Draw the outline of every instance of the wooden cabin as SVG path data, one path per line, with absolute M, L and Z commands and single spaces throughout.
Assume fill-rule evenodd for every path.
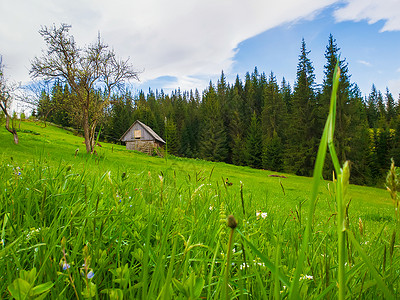
M 159 149 L 167 143 L 156 133 L 148 126 L 137 119 L 130 127 L 122 136 L 119 140 L 126 143 L 126 150 L 135 150 L 152 155 L 155 149 L 159 153 Z

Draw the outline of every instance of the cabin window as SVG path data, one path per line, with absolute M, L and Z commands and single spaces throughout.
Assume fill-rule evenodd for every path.
M 134 138 L 136 139 L 140 139 L 141 137 L 141 130 L 134 130 Z

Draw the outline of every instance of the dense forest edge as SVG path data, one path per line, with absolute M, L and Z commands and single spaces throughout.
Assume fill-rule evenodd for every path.
M 167 142 L 168 153 L 178 156 L 224 162 L 237 165 L 290 173 L 305 176 L 311 176 L 320 139 L 329 108 L 333 73 L 340 51 L 335 39 L 331 34 L 325 52 L 324 78 L 322 84 L 316 84 L 314 70 L 304 39 L 301 44 L 296 80 L 293 87 L 283 78 L 280 84 L 272 71 L 269 75 L 256 69 L 251 73 L 247 72 L 243 81 L 237 76 L 234 83 L 228 83 L 223 70 L 217 83 L 210 82 L 208 87 L 201 93 L 197 90 L 183 91 L 177 89 L 169 95 L 157 90 L 151 90 L 134 95 L 128 90 L 113 94 L 111 104 L 105 110 L 97 129 L 100 133 L 100 140 L 117 143 L 122 135 L 135 120 L 140 120 L 149 126 Z M 400 161 L 400 106 L 388 89 L 383 93 L 373 86 L 369 95 L 364 98 L 356 83 L 350 81 L 351 77 L 346 59 L 338 59 L 341 71 L 337 101 L 337 112 L 335 144 L 340 162 L 350 161 L 352 183 L 362 185 L 383 186 L 385 175 L 390 166 L 391 157 L 396 162 Z M 60 81 L 55 81 L 49 91 L 43 90 L 33 115 L 62 126 L 80 128 L 80 124 L 62 105 L 75 95 L 68 85 Z M 323 174 L 330 179 L 333 169 L 332 162 L 328 161 Z M 95 99 L 103 95 L 99 92 L 93 91 Z

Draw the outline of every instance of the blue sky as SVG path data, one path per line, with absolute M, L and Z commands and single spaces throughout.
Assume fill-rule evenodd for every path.
M 285 77 L 293 87 L 295 81 L 301 38 L 305 39 L 315 71 L 317 83 L 322 83 L 323 78 L 324 52 L 331 32 L 341 50 L 341 55 L 348 63 L 352 81 L 357 83 L 364 95 L 369 94 L 373 82 L 384 93 L 387 86 L 397 100 L 400 92 L 400 16 L 400 0 L 236 0 L 145 0 L 60 0 L 0 1 L 1 16 L 0 21 L 0 53 L 6 66 L 6 76 L 12 81 L 28 84 L 33 80 L 29 77 L 30 61 L 36 56 L 40 56 L 45 45 L 38 32 L 41 26 L 65 23 L 73 25 L 71 31 L 78 45 L 84 46 L 94 42 L 100 32 L 104 41 L 114 48 L 117 54 L 123 58 L 129 57 L 133 65 L 141 71 L 140 82 L 132 82 L 134 90 L 163 89 L 168 93 L 174 89 L 188 90 L 197 88 L 200 92 L 207 87 L 211 79 L 215 84 L 223 69 L 229 82 L 233 83 L 237 73 L 242 80 L 246 72 L 252 72 L 256 65 L 259 72 L 274 72 L 279 82 Z
M 335 20 L 334 13 L 342 4 L 334 4 L 316 13 L 312 19 L 303 19 L 291 21 L 280 25 L 240 42 L 235 50 L 232 66 L 223 72 L 230 83 L 234 83 L 237 74 L 243 81 L 246 72 L 252 72 L 256 66 L 259 72 L 264 72 L 268 75 L 272 70 L 280 84 L 284 76 L 293 88 L 296 78 L 296 72 L 302 37 L 306 41 L 307 49 L 311 51 L 309 55 L 315 69 L 316 83 L 320 85 L 323 81 L 325 60 L 324 56 L 330 33 L 335 38 L 337 44 L 340 49 L 341 59 L 345 59 L 348 64 L 351 81 L 357 84 L 364 95 L 369 95 L 373 84 L 384 94 L 387 87 L 396 99 L 399 99 L 400 87 L 400 31 L 381 31 L 385 24 L 384 20 L 369 24 L 367 20 L 339 22 Z M 177 78 L 173 76 L 163 76 L 156 79 L 136 85 L 137 89 L 147 91 L 150 86 L 153 90 L 163 88 L 168 91 L 173 90 L 164 87 L 176 84 L 175 88 L 179 87 Z M 204 84 L 197 87 L 200 91 L 207 87 L 207 83 L 210 79 L 215 83 L 220 78 L 220 74 L 212 74 L 208 77 L 202 76 L 193 76 Z
M 239 44 L 237 53 L 234 58 L 233 73 L 243 74 L 247 71 L 252 71 L 256 65 L 259 71 L 269 72 L 273 71 L 280 83 L 283 76 L 293 85 L 296 78 L 296 69 L 300 52 L 301 39 L 304 38 L 308 49 L 311 51 L 309 56 L 314 65 L 317 83 L 322 83 L 324 66 L 326 62 L 324 55 L 328 41 L 329 34 L 333 35 L 340 49 L 341 59 L 345 58 L 348 64 L 352 81 L 358 84 L 363 93 L 369 93 L 373 83 L 384 92 L 388 86 L 394 92 L 396 99 L 400 91 L 399 85 L 392 82 L 400 77 L 400 31 L 380 32 L 384 22 L 380 21 L 371 25 L 364 21 L 356 22 L 352 21 L 336 22 L 333 16 L 334 7 L 329 7 L 321 12 L 312 20 L 301 20 L 296 22 L 284 24 L 244 41 Z

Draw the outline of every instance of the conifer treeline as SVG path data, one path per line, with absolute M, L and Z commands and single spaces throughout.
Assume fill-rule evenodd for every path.
M 251 74 L 247 73 L 243 81 L 237 76 L 233 84 L 227 83 L 223 72 L 216 84 L 211 82 L 206 90 L 201 94 L 197 91 L 183 91 L 177 90 L 169 95 L 151 90 L 146 94 L 142 92 L 135 97 L 129 92 L 114 96 L 113 103 L 104 114 L 102 135 L 109 141 L 117 141 L 137 118 L 149 126 L 167 141 L 168 152 L 175 155 L 230 163 L 239 165 L 311 176 L 320 139 L 329 108 L 333 74 L 339 52 L 335 39 L 330 34 L 325 53 L 324 79 L 321 85 L 316 85 L 313 65 L 309 58 L 306 43 L 302 40 L 297 71 L 296 81 L 293 87 L 284 79 L 279 83 L 272 72 L 268 75 L 261 73 L 255 68 Z M 352 169 L 352 182 L 359 184 L 377 185 L 383 182 L 385 173 L 390 164 L 390 157 L 400 162 L 400 108 L 387 88 L 384 95 L 373 86 L 370 94 L 364 100 L 357 85 L 351 82 L 346 60 L 339 60 L 341 71 L 337 102 L 337 117 L 335 133 L 335 139 L 339 160 L 350 160 Z M 51 95 L 43 94 L 38 111 L 42 116 L 54 106 L 54 111 L 47 117 L 51 121 L 66 126 L 70 125 L 68 113 L 56 109 L 56 104 L 71 96 L 68 87 L 56 82 Z M 329 160 L 324 174 L 330 178 L 332 167 Z

